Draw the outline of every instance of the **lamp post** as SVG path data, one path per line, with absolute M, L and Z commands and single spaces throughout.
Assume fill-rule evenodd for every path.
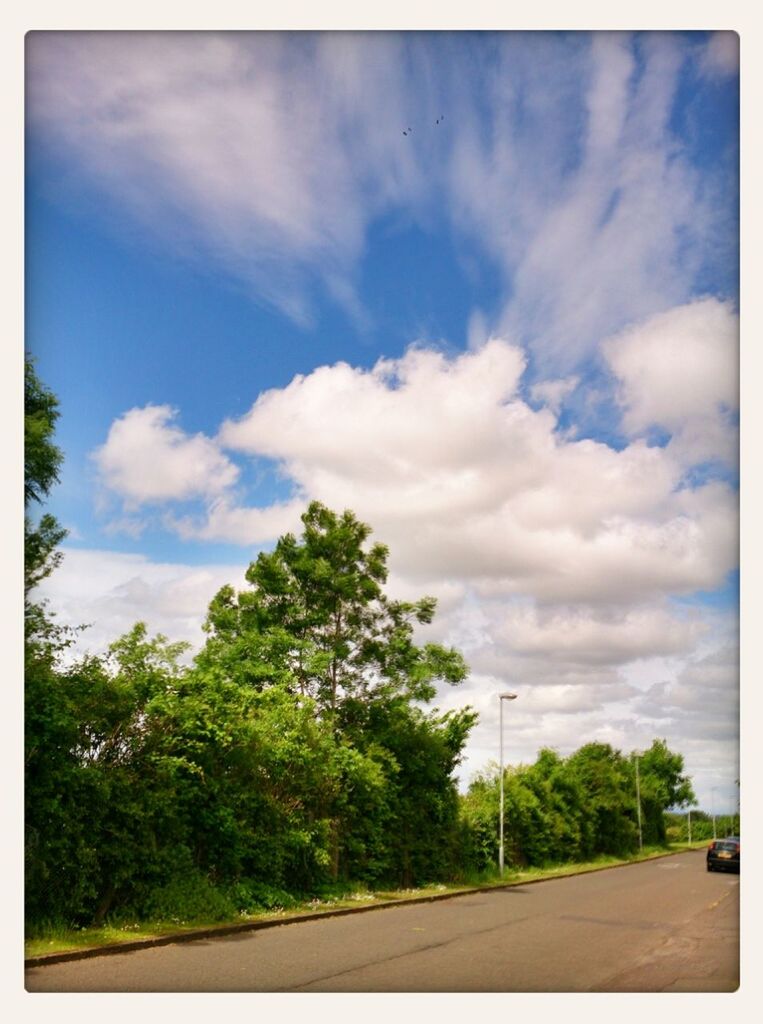
M 505 693 L 499 695 L 500 717 L 500 798 L 499 821 L 499 873 L 503 877 L 504 867 L 504 790 L 503 745 L 503 704 L 505 700 L 511 700 L 516 699 L 517 695 L 513 693 Z
M 688 845 L 691 845 L 691 806 L 688 809 Z
M 637 801 L 637 812 L 639 843 L 639 851 L 643 850 L 640 793 L 639 766 L 639 756 L 638 752 L 634 752 L 635 764 L 636 789 Z
M 713 829 L 713 840 L 717 839 L 716 823 L 715 808 L 715 787 L 711 787 L 711 806 Z

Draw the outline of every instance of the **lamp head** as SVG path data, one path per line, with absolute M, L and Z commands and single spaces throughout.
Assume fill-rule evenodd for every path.
M 513 693 L 507 693 L 509 692 L 498 695 L 500 700 L 512 700 L 517 698 L 517 694 Z

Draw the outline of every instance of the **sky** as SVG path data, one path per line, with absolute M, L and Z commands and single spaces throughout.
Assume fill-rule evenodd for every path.
M 253 33 L 32 32 L 26 36 L 26 347 L 62 408 L 56 436 L 67 460 L 48 506 L 69 531 L 63 564 L 43 587 L 61 623 L 88 623 L 77 649 L 97 652 L 141 619 L 152 631 L 200 645 L 206 605 L 224 582 L 242 588 L 247 564 L 299 521 L 310 499 L 355 512 L 390 549 L 389 594 L 406 598 L 436 595 L 439 614 L 420 636 L 461 648 L 472 671 L 465 685 L 441 688 L 435 704 L 444 710 L 470 704 L 481 714 L 459 772 L 462 785 L 498 755 L 498 693 L 517 692 L 505 716 L 505 759 L 528 764 L 543 746 L 567 755 L 587 741 L 606 742 L 628 754 L 661 737 L 682 754 L 703 810 L 736 811 L 739 773 L 738 188 L 739 37 L 731 33 L 333 32 Z

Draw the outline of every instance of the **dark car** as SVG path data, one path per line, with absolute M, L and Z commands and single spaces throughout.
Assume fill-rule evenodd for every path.
M 723 839 L 717 839 L 711 842 L 707 852 L 707 871 L 717 870 L 740 871 L 740 842 L 739 837 L 727 837 Z

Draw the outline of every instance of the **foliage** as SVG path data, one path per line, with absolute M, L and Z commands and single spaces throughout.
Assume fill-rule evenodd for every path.
M 52 486 L 57 482 L 63 457 L 61 451 L 53 442 L 53 434 L 59 414 L 57 400 L 53 393 L 42 384 L 36 373 L 33 361 L 28 355 L 25 359 L 25 402 L 24 435 L 25 475 L 25 596 L 60 563 L 60 554 L 55 549 L 66 534 L 51 514 L 44 514 L 36 525 L 29 512 L 31 504 L 39 504 L 47 497 Z
M 260 553 L 245 575 L 251 589 L 238 593 L 226 585 L 211 602 L 206 627 L 209 637 L 196 662 L 197 669 L 219 668 L 240 686 L 263 692 L 275 687 L 312 705 L 316 720 L 331 728 L 335 744 L 334 757 L 326 759 L 317 814 L 329 836 L 329 866 L 331 877 L 379 879 L 386 872 L 407 879 L 435 871 L 430 861 L 422 865 L 413 850 L 420 828 L 410 822 L 414 807 L 420 820 L 431 817 L 430 850 L 438 850 L 446 832 L 456 828 L 457 802 L 451 774 L 474 718 L 468 710 L 457 721 L 425 716 L 416 705 L 434 698 L 437 680 L 457 684 L 465 678 L 467 669 L 459 652 L 434 644 L 416 645 L 414 627 L 432 622 L 436 604 L 430 596 L 414 602 L 391 601 L 382 590 L 387 578 L 387 548 L 381 544 L 366 545 L 371 530 L 348 511 L 338 514 L 313 501 L 302 517 L 304 528 L 301 539 L 287 533 L 271 553 Z
M 319 714 L 335 714 L 344 702 L 356 698 L 360 703 L 402 695 L 410 700 L 429 701 L 435 696 L 434 682 L 439 679 L 456 685 L 466 677 L 466 667 L 459 653 L 431 643 L 419 648 L 413 641 L 414 623 L 431 623 L 437 602 L 428 596 L 417 602 L 390 601 L 381 589 L 387 577 L 387 547 L 381 544 L 364 547 L 371 530 L 347 510 L 340 516 L 314 501 L 303 516 L 304 532 L 300 541 L 289 533 L 280 539 L 272 553 L 261 552 L 245 574 L 252 589 L 238 594 L 229 586 L 222 587 L 211 603 L 206 624 L 209 639 L 199 659 L 199 664 L 221 664 L 241 681 L 259 688 L 277 683 L 314 700 Z
M 272 554 L 260 554 L 246 575 L 252 589 L 240 594 L 224 587 L 209 605 L 207 643 L 192 665 L 182 663 L 187 647 L 150 634 L 140 621 L 101 657 L 88 657 L 62 667 L 59 656 L 68 640 L 38 605 L 28 602 L 26 757 L 26 916 L 35 928 L 53 920 L 79 926 L 127 916 L 214 920 L 259 907 L 287 906 L 294 893 L 316 892 L 333 879 L 426 881 L 452 871 L 459 827 L 454 771 L 475 716 L 469 709 L 445 715 L 421 709 L 435 694 L 435 681 L 461 682 L 467 670 L 458 651 L 414 642 L 414 628 L 432 621 L 436 603 L 429 597 L 413 603 L 390 601 L 383 592 L 387 553 L 383 544 L 366 545 L 370 530 L 349 512 L 338 515 L 314 502 L 303 516 L 304 536 L 281 538 Z M 29 445 L 30 498 L 38 501 L 56 479 L 61 457 L 51 440 L 57 405 L 27 365 L 33 442 Z M 50 516 L 28 535 L 29 591 L 55 566 L 61 532 Z
M 634 757 L 627 758 L 607 744 L 588 743 L 565 759 L 550 749 L 541 750 L 534 765 L 504 769 L 504 838 L 506 863 L 521 866 L 584 860 L 601 855 L 624 856 L 638 849 L 638 832 Z M 645 846 L 666 843 L 665 813 L 668 807 L 680 806 L 695 799 L 688 780 L 683 774 L 683 758 L 670 752 L 663 740 L 656 740 L 639 759 L 639 778 L 642 807 L 642 835 Z M 474 779 L 462 802 L 462 814 L 467 830 L 463 862 L 469 870 L 486 871 L 497 859 L 500 773 L 494 764 Z
M 26 354 L 25 361 L 25 492 L 25 506 L 32 501 L 39 503 L 48 495 L 52 485 L 58 481 L 58 475 L 63 459 L 62 451 L 53 443 L 55 425 L 59 415 L 57 398 L 39 379 L 35 371 L 33 358 Z

